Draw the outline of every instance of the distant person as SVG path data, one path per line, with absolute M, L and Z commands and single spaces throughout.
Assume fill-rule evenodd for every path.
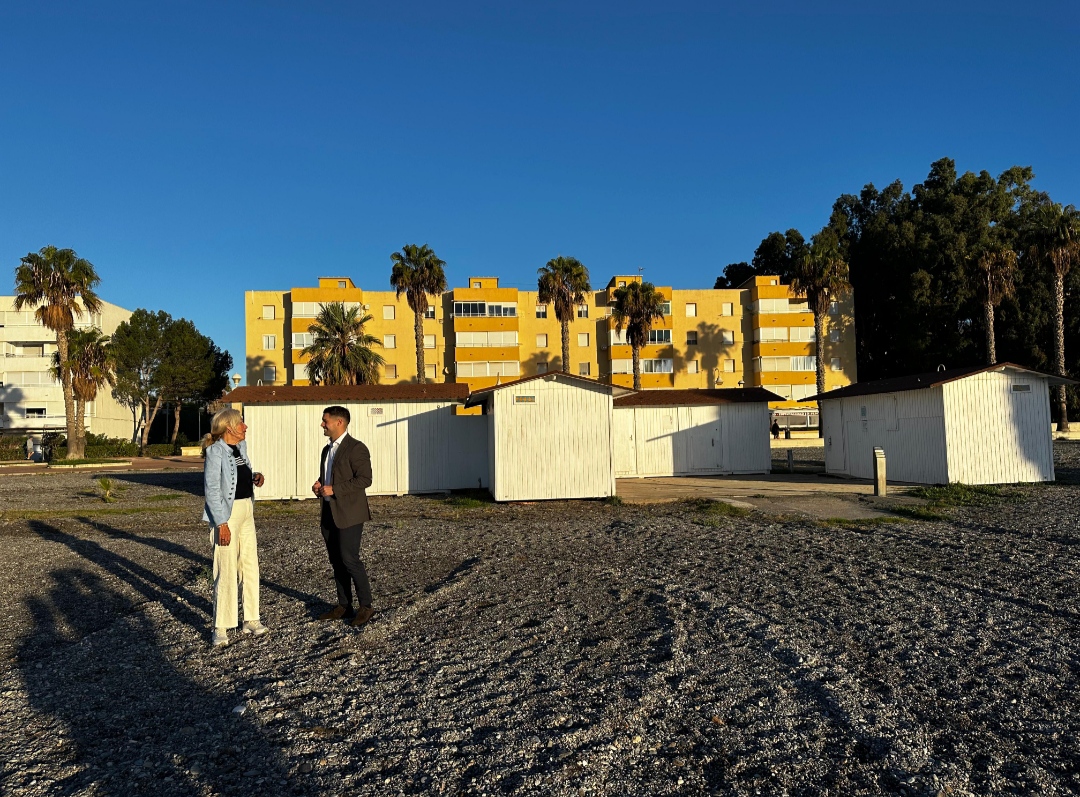
M 205 507 L 202 520 L 209 522 L 213 550 L 214 614 L 213 647 L 228 645 L 228 630 L 238 626 L 238 584 L 242 595 L 244 615 L 243 633 L 261 636 L 269 631 L 259 620 L 259 570 L 256 533 L 253 517 L 253 488 L 263 486 L 264 476 L 254 471 L 247 455 L 246 436 L 247 427 L 240 412 L 234 409 L 223 409 L 214 415 L 211 422 L 211 432 L 203 437 Z
M 26 448 L 26 460 L 28 461 L 33 460 L 35 451 L 35 442 L 33 436 L 28 436 L 25 446 Z
M 366 490 L 372 483 L 370 452 L 364 444 L 346 433 L 351 417 L 347 407 L 331 406 L 324 410 L 321 426 L 329 441 L 322 451 L 319 477 L 312 486 L 313 493 L 321 499 L 321 530 L 334 575 L 337 592 L 337 605 L 318 617 L 324 621 L 339 619 L 352 612 L 353 586 L 359 606 L 351 620 L 351 626 L 361 627 L 373 616 L 372 599 L 366 568 L 360 557 L 363 524 L 371 519 Z
M 771 431 L 774 439 L 779 439 L 780 437 L 781 429 L 779 425 L 777 420 L 774 419 L 771 427 Z

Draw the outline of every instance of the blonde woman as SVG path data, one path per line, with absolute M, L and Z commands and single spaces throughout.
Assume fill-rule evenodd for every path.
M 259 574 L 256 533 L 253 517 L 253 489 L 264 484 L 263 474 L 254 471 L 248 458 L 245 439 L 247 427 L 239 411 L 225 408 L 213 416 L 210 433 L 203 438 L 205 506 L 203 520 L 209 523 L 213 550 L 214 614 L 213 647 L 228 645 L 228 630 L 238 625 L 238 584 L 241 592 L 244 612 L 243 633 L 261 636 L 269 630 L 261 623 L 259 613 Z

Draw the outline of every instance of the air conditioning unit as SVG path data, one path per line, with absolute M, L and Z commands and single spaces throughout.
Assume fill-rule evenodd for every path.
M 363 310 L 366 311 L 370 310 L 370 305 L 368 304 L 364 304 L 362 307 Z

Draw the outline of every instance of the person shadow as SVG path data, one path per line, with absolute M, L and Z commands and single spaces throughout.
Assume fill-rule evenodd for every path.
M 143 794 L 188 796 L 238 793 L 277 794 L 291 792 L 287 757 L 258 719 L 258 698 L 267 684 L 243 676 L 240 661 L 253 650 L 207 650 L 208 601 L 93 542 L 80 553 L 102 568 L 67 567 L 47 573 L 45 589 L 26 599 L 32 628 L 18 644 L 13 666 L 26 694 L 25 718 L 9 717 L 3 724 L 18 725 L 28 738 L 37 764 L 48 761 L 51 794 Z M 43 774 L 17 775 L 7 767 L 0 791 L 15 793 Z M 45 523 L 35 522 L 38 534 L 72 544 L 74 538 Z M 146 600 L 135 604 L 109 581 L 121 578 Z

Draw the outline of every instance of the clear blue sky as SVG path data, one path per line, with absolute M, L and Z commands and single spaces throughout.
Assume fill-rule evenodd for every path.
M 244 365 L 243 290 L 311 285 L 319 275 L 348 275 L 368 290 L 388 288 L 389 255 L 406 243 L 429 243 L 447 263 L 451 286 L 473 274 L 498 275 L 508 284 L 531 287 L 538 267 L 559 253 L 579 257 L 602 285 L 612 273 L 643 268 L 647 280 L 677 287 L 708 287 L 726 263 L 747 259 L 767 232 L 796 226 L 809 236 L 824 224 L 837 195 L 901 179 L 907 188 L 924 178 L 933 160 L 952 156 L 960 169 L 998 173 L 1015 163 L 1034 167 L 1037 186 L 1060 202 L 1080 204 L 1079 10 L 1075 3 L 904 3 L 901 11 L 867 10 L 869 3 L 566 2 L 354 2 L 237 0 L 212 2 L 61 3 L 44 1 L 0 4 L 0 255 L 10 276 L 22 255 L 48 244 L 74 248 L 98 267 L 103 298 L 129 308 L 161 309 L 192 320 Z

